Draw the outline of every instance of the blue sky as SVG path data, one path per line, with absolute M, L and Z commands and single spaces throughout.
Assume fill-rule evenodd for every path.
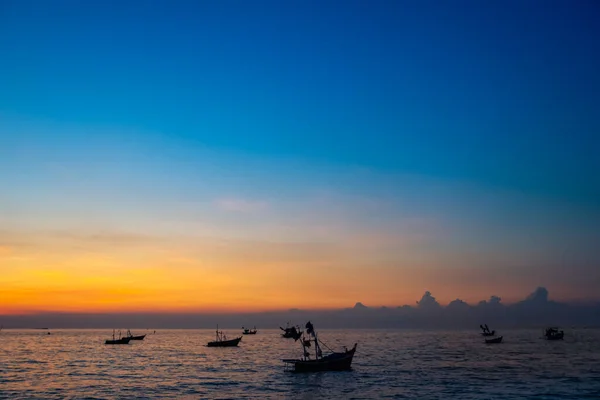
M 455 263 L 477 270 L 484 264 L 542 265 L 555 262 L 556 246 L 565 245 L 584 271 L 598 266 L 592 237 L 597 237 L 600 214 L 600 138 L 600 27 L 600 7 L 594 1 L 458 2 L 411 1 L 277 2 L 273 1 L 161 2 L 1 1 L 0 12 L 0 184 L 7 189 L 0 197 L 9 228 L 101 226 L 105 229 L 144 229 L 181 234 L 201 230 L 224 236 L 306 240 L 321 236 L 309 228 L 326 219 L 338 228 L 325 236 L 329 241 L 346 229 L 384 234 L 412 231 L 416 220 L 436 237 L 424 250 L 438 254 L 436 264 L 441 269 L 445 252 L 462 255 Z M 559 285 L 564 273 L 559 270 L 549 280 Z M 512 254 L 512 261 L 498 260 L 498 254 Z M 475 262 L 464 254 L 479 253 Z M 575 293 L 578 283 L 563 292 Z

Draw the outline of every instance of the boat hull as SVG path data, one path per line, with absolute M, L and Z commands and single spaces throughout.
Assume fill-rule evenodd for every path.
M 237 337 L 239 338 L 228 340 L 218 341 L 208 342 L 207 347 L 234 347 L 238 346 L 239 342 L 241 341 L 241 337 Z
M 131 340 L 144 340 L 144 339 L 146 335 L 140 335 L 138 336 L 133 336 L 127 337 Z
M 334 353 L 317 360 L 282 360 L 291 367 L 290 371 L 299 373 L 312 372 L 335 371 L 346 371 L 351 370 L 351 366 L 353 358 L 357 346 L 356 343 L 352 349 L 342 353 Z
M 503 336 L 501 336 L 491 339 L 485 339 L 485 343 L 488 344 L 497 344 L 502 342 Z
M 244 335 L 254 335 L 258 332 L 254 331 L 250 331 L 252 332 L 243 332 Z

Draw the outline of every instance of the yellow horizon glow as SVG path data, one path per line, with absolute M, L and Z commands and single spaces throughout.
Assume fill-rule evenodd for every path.
M 536 287 L 527 282 L 517 285 L 495 276 L 477 283 L 460 279 L 472 272 L 439 268 L 434 254 L 429 260 L 410 252 L 413 241 L 406 241 L 403 253 L 392 260 L 380 257 L 381 246 L 402 246 L 403 237 L 358 237 L 335 244 L 311 243 L 283 243 L 202 238 L 173 240 L 121 235 L 106 236 L 56 235 L 29 236 L 13 237 L 13 242 L 28 243 L 25 247 L 0 245 L 0 314 L 25 314 L 46 312 L 97 313 L 219 313 L 281 311 L 293 308 L 319 310 L 347 308 L 358 302 L 374 307 L 385 306 L 415 305 L 426 290 L 430 290 L 442 305 L 458 298 L 473 304 L 499 294 L 504 302 L 521 299 Z M 512 289 L 509 293 L 498 292 L 493 286 L 494 281 Z
M 301 245 L 242 243 L 225 244 L 211 241 L 195 244 L 200 249 L 199 254 L 181 254 L 186 250 L 178 246 L 145 245 L 137 249 L 120 249 L 110 245 L 110 251 L 105 249 L 69 250 L 52 239 L 31 249 L 17 251 L 4 245 L 0 254 L 0 265 L 5 273 L 0 276 L 0 314 L 18 314 L 40 312 L 251 312 L 283 310 L 293 308 L 327 309 L 352 306 L 356 300 L 349 303 L 348 299 L 360 286 L 369 287 L 363 281 L 351 278 L 364 273 L 357 270 L 350 272 L 341 285 L 331 284 L 348 271 L 336 265 L 344 265 L 344 259 L 333 259 L 317 249 L 306 249 Z

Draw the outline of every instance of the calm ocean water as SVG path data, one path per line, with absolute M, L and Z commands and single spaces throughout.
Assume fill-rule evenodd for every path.
M 204 346 L 215 335 L 213 330 L 158 330 L 143 341 L 121 346 L 106 346 L 102 342 L 113 333 L 108 330 L 51 330 L 52 334 L 37 330 L 3 330 L 0 334 L 0 398 L 16 399 L 209 398 L 296 398 L 303 399 L 326 398 L 511 399 L 600 399 L 600 330 L 566 330 L 566 341 L 550 342 L 540 339 L 540 330 L 512 330 L 503 332 L 505 344 L 485 345 L 476 328 L 471 331 L 361 330 L 319 330 L 320 338 L 333 349 L 359 342 L 352 371 L 299 374 L 284 372 L 282 358 L 298 357 L 301 353 L 299 344 L 280 337 L 278 330 L 261 330 L 256 336 L 244 336 L 239 348 L 208 348 Z M 224 330 L 232 338 L 240 330 Z M 134 334 L 148 333 L 137 329 Z

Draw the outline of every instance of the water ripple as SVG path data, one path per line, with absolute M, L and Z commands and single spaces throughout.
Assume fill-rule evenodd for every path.
M 309 374 L 285 374 L 280 359 L 299 356 L 298 343 L 280 338 L 278 330 L 262 330 L 256 336 L 244 338 L 238 349 L 206 348 L 205 343 L 212 339 L 213 332 L 204 330 L 168 330 L 149 335 L 143 342 L 134 342 L 127 346 L 104 346 L 103 341 L 112 332 L 88 330 L 62 330 L 46 336 L 31 330 L 3 330 L 0 336 L 0 399 L 112 399 L 142 399 L 221 398 L 225 399 L 276 398 L 312 399 L 317 398 L 363 399 L 367 398 L 468 399 L 567 399 L 597 398 L 600 388 L 600 330 L 571 331 L 568 340 L 556 343 L 539 340 L 539 332 L 520 330 L 502 332 L 507 342 L 496 346 L 485 346 L 477 332 L 448 332 L 397 330 L 340 330 L 322 331 L 321 335 L 331 347 L 359 343 L 353 371 Z

